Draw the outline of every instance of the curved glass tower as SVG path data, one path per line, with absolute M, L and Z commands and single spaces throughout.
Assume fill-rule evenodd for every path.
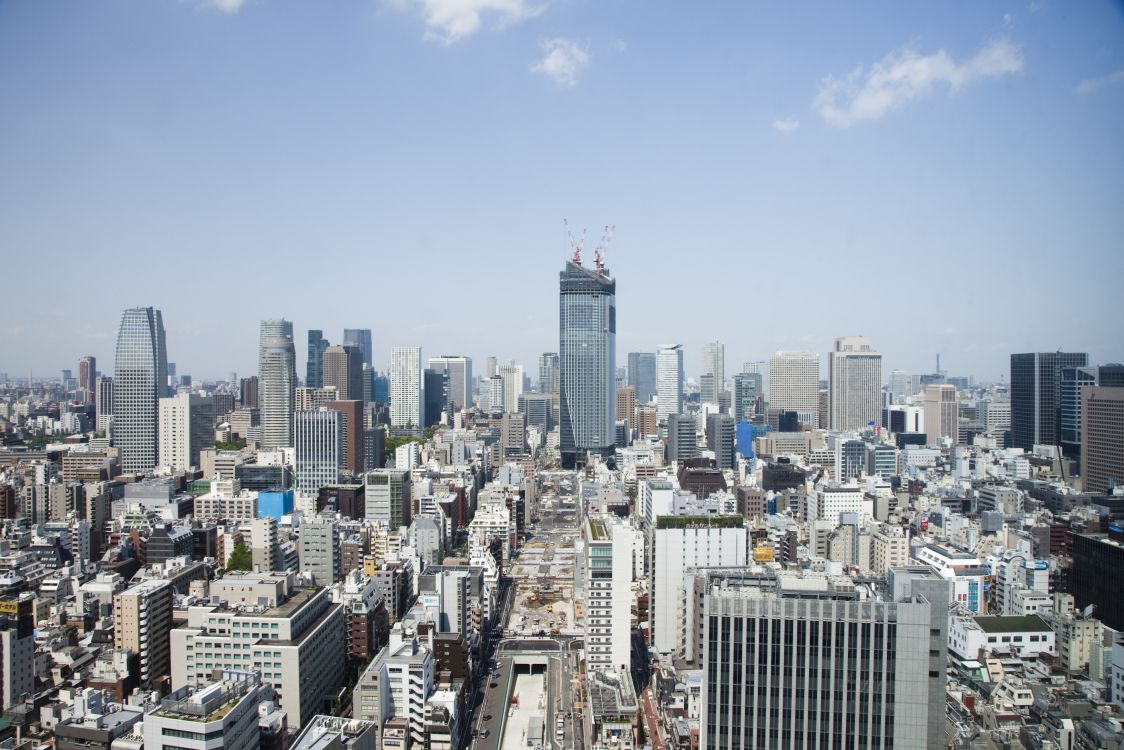
M 606 269 L 588 269 L 570 260 L 560 274 L 560 341 L 559 356 L 560 414 L 560 445 L 563 468 L 572 468 L 583 462 L 586 455 L 590 451 L 606 456 L 613 455 L 615 439 L 615 282 Z
M 167 360 L 164 328 L 160 311 L 151 307 L 125 309 L 122 315 L 117 342 L 113 383 L 113 442 L 120 452 L 122 473 L 147 473 L 157 465 L 158 401 L 167 391 Z

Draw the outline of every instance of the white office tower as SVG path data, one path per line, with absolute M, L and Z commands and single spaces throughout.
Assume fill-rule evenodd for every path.
M 158 453 L 159 465 L 179 472 L 200 464 L 200 451 L 205 447 L 210 447 L 214 441 L 214 419 L 212 398 L 192 393 L 180 393 L 172 397 L 161 398 L 159 402 Z
M 519 396 L 523 394 L 524 371 L 522 365 L 509 364 L 498 366 L 498 375 L 502 378 L 503 386 L 503 396 L 504 412 L 515 412 L 519 401 Z
M 198 688 L 188 686 L 175 691 L 160 702 L 159 706 L 145 714 L 143 723 L 144 747 L 148 750 L 205 750 L 220 746 L 225 750 L 256 750 L 260 747 L 259 704 L 274 698 L 273 688 L 262 683 L 261 675 L 248 671 L 222 671 L 220 681 Z
M 706 750 L 831 747 L 922 749 L 945 747 L 945 683 L 947 648 L 947 582 L 924 566 L 891 569 L 884 585 L 821 573 L 752 569 L 704 574 L 695 579 L 702 610 L 701 627 L 703 681 L 700 747 Z
M 797 412 L 798 420 L 804 424 L 819 427 L 819 389 L 820 367 L 818 355 L 808 351 L 777 351 L 768 361 L 767 401 L 770 408 Z
M 454 412 L 471 407 L 473 383 L 471 357 L 457 355 L 443 355 L 436 357 L 431 357 L 428 361 L 428 368 L 437 372 L 444 373 L 448 379 L 448 387 L 449 401 Z
M 657 351 L 656 362 L 657 412 L 657 421 L 663 422 L 672 414 L 682 413 L 684 378 L 682 345 L 661 345 Z
M 892 404 L 904 404 L 907 396 L 914 395 L 911 387 L 912 379 L 908 372 L 900 369 L 896 369 L 891 372 L 889 380 L 889 387 Z
M 295 352 L 292 337 L 292 323 L 285 320 L 262 320 L 259 358 L 259 402 L 262 449 L 270 450 L 293 446 L 292 417 L 294 409 L 295 369 Z
M 421 430 L 423 422 L 422 409 L 424 404 L 423 389 L 423 371 L 421 365 L 421 347 L 396 347 L 392 350 L 390 380 L 390 414 L 392 427 Z
M 881 354 L 875 351 L 872 342 L 864 336 L 838 338 L 829 359 L 830 429 L 839 431 L 867 429 L 869 423 L 879 424 L 881 416 L 881 360 Z
M 724 385 L 724 366 L 725 360 L 724 347 L 722 343 L 716 341 L 705 344 L 702 349 L 702 374 L 713 376 L 710 378 L 701 380 L 705 389 L 700 392 L 701 402 L 717 404 Z
M 166 394 L 167 370 L 166 344 L 161 312 L 151 307 L 126 309 L 122 314 L 116 348 L 115 370 L 113 384 L 114 445 L 119 449 L 122 474 L 147 473 L 157 465 L 158 437 L 158 399 Z
M 624 679 L 629 679 L 631 659 L 631 617 L 634 558 L 639 541 L 639 531 L 624 522 L 606 517 L 586 519 L 584 530 L 585 537 L 586 655 L 588 671 L 616 671 Z
M 933 384 L 925 387 L 923 393 L 924 420 L 927 444 L 937 445 L 942 437 L 948 437 L 956 444 L 959 436 L 959 412 L 956 388 L 950 384 Z
M 666 515 L 658 517 L 651 533 L 650 630 L 652 648 L 661 653 L 679 656 L 683 654 L 686 636 L 684 625 L 686 601 L 691 586 L 687 571 L 705 567 L 739 567 L 747 565 L 747 531 L 741 516 L 715 516 L 707 517 Z
M 315 497 L 321 487 L 338 483 L 343 460 L 343 444 L 342 413 L 323 407 L 316 411 L 296 412 L 294 416 L 294 428 L 295 444 L 294 489 L 297 495 L 303 497 Z

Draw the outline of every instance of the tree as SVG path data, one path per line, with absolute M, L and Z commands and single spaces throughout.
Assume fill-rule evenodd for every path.
M 250 549 L 245 542 L 240 541 L 235 546 L 231 554 L 226 567 L 230 571 L 250 571 L 252 568 L 252 554 Z

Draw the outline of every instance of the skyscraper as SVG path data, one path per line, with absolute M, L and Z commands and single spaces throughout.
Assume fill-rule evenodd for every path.
M 615 342 L 616 327 L 615 280 L 599 264 L 596 270 L 581 266 L 579 257 L 567 262 L 560 274 L 560 337 L 559 358 L 560 402 L 560 448 L 563 467 L 573 468 L 588 451 L 612 456 L 615 439 Z
M 316 388 L 323 386 L 323 356 L 325 351 L 330 345 L 328 340 L 324 338 L 322 330 L 308 330 L 307 351 L 307 359 L 305 387 Z
M 808 425 L 819 426 L 819 384 L 820 368 L 818 355 L 805 351 L 778 351 L 768 360 L 768 403 L 771 408 L 797 412 L 800 421 Z
M 167 466 L 176 471 L 183 471 L 191 467 L 200 465 L 200 450 L 214 443 L 214 414 L 212 398 L 193 393 L 179 393 L 174 396 L 161 398 L 159 402 L 158 438 L 158 461 L 160 466 Z
M 734 376 L 733 408 L 733 414 L 735 421 L 752 420 L 757 412 L 757 402 L 762 393 L 762 377 L 760 373 L 741 372 Z
M 107 432 L 113 415 L 113 378 L 109 376 L 97 377 L 96 386 L 96 400 L 95 404 L 96 416 L 96 428 L 98 432 Z
M 315 497 L 322 486 L 339 483 L 340 471 L 343 466 L 344 446 L 343 414 L 333 409 L 323 407 L 316 411 L 295 411 L 294 422 L 295 453 L 294 478 L 294 489 L 300 497 Z
M 323 406 L 341 414 L 340 430 L 343 436 L 342 447 L 343 453 L 341 461 L 341 468 L 354 475 L 360 475 L 365 469 L 365 442 L 363 412 L 364 405 L 362 401 L 354 400 L 334 400 L 325 402 Z
M 508 364 L 497 367 L 497 374 L 503 379 L 504 387 L 504 399 L 505 411 L 512 412 L 516 411 L 519 397 L 523 392 L 523 366 L 514 364 Z
M 682 413 L 684 379 L 683 366 L 683 353 L 681 344 L 661 345 L 656 355 L 657 418 L 663 423 L 670 415 Z
M 391 427 L 400 429 L 405 428 L 421 430 L 423 423 L 423 373 L 421 365 L 421 347 L 396 347 L 392 350 L 390 380 L 390 409 Z
M 1098 385 L 1098 367 L 1074 367 L 1061 370 L 1061 381 L 1059 391 L 1059 442 L 1065 455 L 1072 458 L 1079 458 L 1081 452 L 1082 438 L 1081 424 L 1082 420 L 1082 401 L 1081 394 L 1084 388 Z
M 1081 446 L 1081 469 L 1083 488 L 1086 492 L 1111 493 L 1114 487 L 1124 484 L 1124 387 L 1100 387 L 1083 387 L 1081 394 L 1082 441 Z
M 435 371 L 444 373 L 448 380 L 448 402 L 454 412 L 462 410 L 472 405 L 472 393 L 473 383 L 471 358 L 461 355 L 442 355 L 437 357 L 431 357 L 428 361 L 428 368 Z
M 241 408 L 259 408 L 259 377 L 255 375 L 247 378 L 242 378 L 239 383 L 239 400 Z
M 830 428 L 834 430 L 863 430 L 872 422 L 876 424 L 880 423 L 882 406 L 881 399 L 881 354 L 875 351 L 872 342 L 864 336 L 838 338 L 829 360 Z
M 552 352 L 542 353 L 539 359 L 539 377 L 538 388 L 540 393 L 553 394 L 558 393 L 559 383 L 559 354 Z
M 91 355 L 80 358 L 79 362 L 78 399 L 82 402 L 88 404 L 94 403 L 96 385 L 95 381 L 97 376 L 96 367 L 96 358 Z
M 1035 444 L 1055 446 L 1059 444 L 1061 389 L 1061 371 L 1066 368 L 1086 367 L 1088 363 L 1087 353 L 1055 352 L 1011 354 L 1010 359 L 1011 434 L 1013 447 L 1031 450 Z
M 656 354 L 649 352 L 629 352 L 628 357 L 628 385 L 635 387 L 636 391 L 636 399 L 638 404 L 649 403 L 656 393 Z
M 700 398 L 702 402 L 718 404 L 719 393 L 723 390 L 725 357 L 723 344 L 716 341 L 705 344 L 702 349 L 702 371 L 704 375 L 708 374 L 712 376 L 705 390 L 700 393 Z
M 955 444 L 959 436 L 959 408 L 957 400 L 956 388 L 949 384 L 935 384 L 925 386 L 923 393 L 924 421 L 927 441 L 930 445 L 936 445 L 942 437 L 950 437 Z
M 343 345 L 348 346 L 354 346 L 360 349 L 362 360 L 361 365 L 373 366 L 373 351 L 371 329 L 344 329 L 343 334 Z
M 160 311 L 151 307 L 125 309 L 123 313 L 117 341 L 113 392 L 114 444 L 119 448 L 122 473 L 147 473 L 157 465 L 158 399 L 165 394 L 167 378 L 167 360 L 164 330 Z
M 900 369 L 895 369 L 890 373 L 889 384 L 890 396 L 892 404 L 903 404 L 906 396 L 912 395 L 911 378 L 908 372 Z
M 350 345 L 331 346 L 323 351 L 323 386 L 336 388 L 339 400 L 363 400 L 363 370 L 362 353 L 358 347 Z
M 283 320 L 262 320 L 259 359 L 259 406 L 263 449 L 268 449 L 293 446 L 293 415 L 295 380 L 295 354 L 292 336 L 292 322 Z
M 427 368 L 423 374 L 424 405 L 423 410 L 423 426 L 428 427 L 441 423 L 442 411 L 449 409 L 449 386 L 448 376 L 445 372 Z

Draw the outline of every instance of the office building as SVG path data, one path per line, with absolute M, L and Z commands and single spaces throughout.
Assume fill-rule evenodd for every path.
M 216 669 L 237 669 L 260 673 L 264 681 L 274 686 L 281 709 L 287 713 L 290 727 L 302 727 L 324 707 L 326 697 L 331 696 L 345 683 L 344 605 L 332 602 L 329 588 L 297 588 L 292 573 L 229 573 L 209 583 L 209 602 L 187 609 L 187 624 L 171 631 L 172 667 L 172 689 L 209 684 Z
M 473 388 L 472 361 L 470 357 L 459 355 L 442 355 L 437 357 L 430 357 L 428 361 L 428 368 L 436 372 L 444 373 L 447 379 L 448 404 L 452 412 L 457 412 L 471 407 L 473 402 L 472 393 Z
M 423 426 L 428 427 L 442 423 L 442 415 L 448 410 L 451 414 L 451 406 L 449 402 L 448 382 L 447 375 L 443 372 L 427 369 L 423 373 L 423 390 L 424 396 L 423 419 Z
M 239 403 L 242 408 L 252 408 L 257 409 L 259 406 L 259 380 L 258 376 L 252 376 L 240 379 L 239 386 Z
M 159 399 L 158 440 L 158 465 L 180 471 L 200 466 L 200 450 L 214 444 L 214 418 L 212 398 L 193 393 L 184 393 Z
M 707 446 L 715 455 L 715 459 L 718 469 L 723 470 L 735 468 L 735 441 L 736 423 L 733 417 L 722 414 L 708 414 L 706 428 Z
M 554 396 L 549 393 L 525 393 L 519 398 L 518 411 L 526 416 L 526 427 L 535 427 L 544 435 L 554 428 L 553 409 Z
M 330 345 L 329 341 L 323 336 L 323 330 L 308 330 L 307 345 L 307 357 L 306 374 L 304 386 L 308 388 L 319 388 L 323 386 L 324 353 Z
M 694 416 L 680 414 L 672 414 L 668 416 L 667 429 L 667 462 L 682 462 L 698 456 L 699 452 L 697 441 L 697 423 Z
M 633 559 L 639 540 L 639 532 L 624 522 L 607 518 L 586 518 L 584 525 L 586 547 L 585 576 L 586 616 L 585 655 L 588 672 L 615 671 L 626 680 L 630 674 L 632 622 L 631 618 Z
M 876 593 L 874 584 L 812 572 L 749 573 L 700 577 L 702 604 L 703 674 L 700 749 L 723 750 L 775 747 L 825 747 L 932 748 L 945 746 L 945 692 L 947 613 L 947 583 L 924 568 L 892 568 L 884 590 Z
M 1059 443 L 1065 455 L 1071 458 L 1078 458 L 1081 452 L 1082 436 L 1081 426 L 1082 416 L 1082 389 L 1097 385 L 1098 367 L 1076 367 L 1062 369 L 1059 393 Z
M 143 715 L 144 750 L 213 750 L 217 747 L 227 750 L 257 750 L 261 746 L 259 725 L 259 705 L 274 698 L 273 688 L 262 683 L 261 675 L 248 671 L 237 668 L 221 672 L 221 679 L 203 687 L 184 686 L 160 701 L 159 706 Z
M 700 400 L 705 403 L 712 403 L 717 404 L 719 400 L 719 393 L 723 390 L 725 374 L 725 358 L 724 345 L 716 341 L 705 344 L 702 349 L 702 374 L 712 376 L 707 381 L 700 381 L 708 387 L 700 392 Z
M 330 387 L 299 387 L 294 390 L 294 411 L 314 411 L 324 406 L 329 402 L 337 400 L 339 396 L 337 389 L 333 386 Z
M 800 421 L 813 427 L 827 426 L 821 424 L 819 418 L 819 386 L 820 368 L 818 355 L 804 351 L 778 351 L 768 360 L 768 404 L 772 408 L 788 411 L 796 411 Z
M 544 394 L 557 394 L 559 390 L 559 354 L 551 351 L 540 355 L 538 364 L 539 370 L 538 392 Z
M 271 514 L 267 515 L 262 510 L 262 516 L 251 521 L 250 543 L 252 566 L 255 571 L 267 573 L 282 570 L 282 562 L 278 529 L 280 514 L 275 515 Z M 288 493 L 290 503 L 289 512 L 292 511 L 291 500 L 292 494 Z
M 1012 447 L 1032 450 L 1034 445 L 1045 445 L 1054 446 L 1059 444 L 1061 393 L 1061 374 L 1063 369 L 1088 367 L 1088 357 L 1086 353 L 1061 352 L 1052 352 L 1011 354 L 1010 359 L 1010 378 L 1011 430 Z
M 87 404 L 93 404 L 96 391 L 96 380 L 97 376 L 96 363 L 96 358 L 91 355 L 80 358 L 79 363 L 79 372 L 77 397 L 80 402 Z
M 315 411 L 295 412 L 294 417 L 294 436 L 295 440 L 294 489 L 299 497 L 315 497 L 322 486 L 339 483 L 340 471 L 343 465 L 344 447 L 343 413 L 326 407 Z
M 497 368 L 497 375 L 502 378 L 504 391 L 503 402 L 505 406 L 505 411 L 514 411 L 517 406 L 519 397 L 523 392 L 523 385 L 524 375 L 522 366 L 513 364 L 501 365 Z
M 580 266 L 580 256 L 567 262 L 559 278 L 560 341 L 559 356 L 560 403 L 560 450 L 563 467 L 571 468 L 584 462 L 585 455 L 591 452 L 610 457 L 614 450 L 615 428 L 615 344 L 616 328 L 615 281 L 599 263 L 596 270 Z
M 303 521 L 299 528 L 299 553 L 301 573 L 310 576 L 316 586 L 330 586 L 340 580 L 341 568 L 341 544 L 338 520 L 334 513 L 323 513 Z
M 410 472 L 402 469 L 385 469 L 370 470 L 364 477 L 365 515 L 367 519 L 380 521 L 392 530 L 409 525 L 412 515 L 411 483 Z
M 390 415 L 392 428 L 396 428 L 421 431 L 423 423 L 423 413 L 424 399 L 420 347 L 396 347 L 392 350 L 390 380 Z
M 292 322 L 282 320 L 262 320 L 259 359 L 259 404 L 262 439 L 261 446 L 264 450 L 293 446 L 293 424 L 295 377 L 295 355 L 292 337 Z
M 1081 396 L 1081 466 L 1083 489 L 1088 492 L 1109 494 L 1124 482 L 1124 387 L 1097 386 L 1083 388 Z
M 735 373 L 732 406 L 733 416 L 736 421 L 751 420 L 758 414 L 759 400 L 763 397 L 762 378 L 760 373 L 744 373 Z
M 131 651 L 139 656 L 139 677 L 142 684 L 152 686 L 168 677 L 170 667 L 169 634 L 172 627 L 172 611 L 174 590 L 168 580 L 150 579 L 135 584 L 113 597 L 114 647 Z
M 616 389 L 616 413 L 615 417 L 617 421 L 627 420 L 630 425 L 635 424 L 636 395 L 636 391 L 634 386 L 627 386 Z
M 343 345 L 357 348 L 360 353 L 360 370 L 364 366 L 373 367 L 373 354 L 372 333 L 370 329 L 343 329 Z
M 684 381 L 682 345 L 661 345 L 656 354 L 656 394 L 657 418 L 663 424 L 671 414 L 682 414 Z
M 504 382 L 501 376 L 497 375 L 481 381 L 479 396 L 479 408 L 486 413 L 499 412 L 505 411 L 504 394 Z
M 0 642 L 0 701 L 6 711 L 22 702 L 35 691 L 35 661 L 34 598 L 25 596 L 20 598 L 6 597 L 0 600 Z
M 1120 593 L 1121 582 L 1124 578 L 1124 544 L 1120 535 L 1113 536 L 1101 534 L 1074 534 L 1072 539 L 1073 579 L 1073 594 L 1077 610 L 1083 610 L 1092 604 L 1094 616 L 1107 626 L 1115 630 L 1124 630 L 1124 598 Z
M 941 438 L 951 438 L 954 444 L 958 441 L 959 429 L 959 406 L 955 387 L 948 384 L 932 384 L 924 387 L 923 394 L 924 422 L 927 441 L 929 445 L 937 445 Z
M 906 396 L 911 396 L 914 392 L 911 386 L 912 380 L 910 375 L 906 370 L 896 369 L 890 373 L 889 384 L 890 403 L 895 405 L 900 404 L 904 404 Z
M 355 717 L 382 726 L 394 726 L 395 720 L 403 722 L 400 747 L 425 747 L 425 706 L 435 690 L 436 671 L 432 652 L 421 643 L 415 631 L 407 631 L 400 625 L 391 630 L 389 642 L 374 658 L 359 677 L 354 691 Z
M 356 400 L 360 401 L 364 400 L 362 351 L 356 346 L 330 346 L 323 352 L 323 377 L 322 382 L 325 387 L 335 387 L 339 400 Z
M 834 430 L 866 430 L 870 424 L 880 423 L 882 405 L 881 354 L 876 352 L 871 341 L 864 337 L 854 336 L 838 338 L 829 360 L 829 378 L 830 428 Z
M 151 307 L 126 309 L 122 314 L 116 348 L 115 370 L 113 384 L 113 442 L 119 451 L 121 470 L 124 474 L 147 473 L 157 465 L 158 429 L 158 399 L 166 394 L 167 366 L 165 334 L 160 311 Z
M 628 385 L 635 388 L 637 403 L 650 403 L 656 394 L 656 354 L 649 352 L 629 352 L 628 357 Z
M 113 378 L 109 376 L 102 376 L 97 378 L 96 385 L 95 407 L 96 431 L 106 435 L 113 415 Z

